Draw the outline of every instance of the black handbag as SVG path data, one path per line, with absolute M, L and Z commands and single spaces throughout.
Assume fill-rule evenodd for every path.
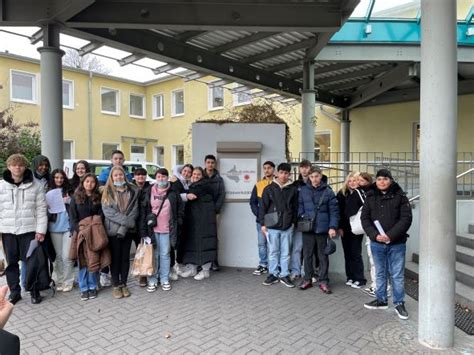
M 323 201 L 326 194 L 327 189 L 325 189 L 319 200 L 316 211 L 315 216 L 313 217 L 306 216 L 304 215 L 300 217 L 299 218 L 296 225 L 296 230 L 300 232 L 312 232 L 314 229 L 315 223 L 318 213 Z
M 264 225 L 268 228 L 272 228 L 278 225 L 281 213 L 277 211 L 273 211 L 275 212 L 271 212 L 264 215 Z

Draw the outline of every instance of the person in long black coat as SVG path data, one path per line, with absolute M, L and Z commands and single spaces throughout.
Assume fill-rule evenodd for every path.
M 189 188 L 185 210 L 183 237 L 183 263 L 186 264 L 186 270 L 180 274 L 184 277 L 194 276 L 195 280 L 201 280 L 210 276 L 210 270 L 212 263 L 217 260 L 217 237 L 216 214 L 213 198 L 212 188 L 208 180 L 203 178 L 204 173 L 202 168 L 198 167 L 193 169 L 192 182 Z M 197 273 L 197 270 L 199 266 L 203 269 Z

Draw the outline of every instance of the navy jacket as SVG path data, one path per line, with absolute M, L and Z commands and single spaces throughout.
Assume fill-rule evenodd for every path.
M 313 218 L 315 217 L 317 208 L 322 195 L 326 191 L 314 224 L 314 232 L 320 234 L 327 233 L 329 229 L 337 229 L 339 224 L 339 211 L 337 199 L 333 191 L 326 183 L 322 182 L 321 185 L 315 188 L 309 183 L 302 188 L 299 194 L 299 201 L 298 216 L 308 216 Z
M 98 177 L 99 184 L 102 186 L 105 185 L 110 174 L 110 172 L 113 166 L 111 165 L 108 167 L 103 169 Z M 125 171 L 125 177 L 128 182 L 132 182 L 133 178 L 133 175 L 127 171 L 127 169 L 124 165 L 123 168 Z

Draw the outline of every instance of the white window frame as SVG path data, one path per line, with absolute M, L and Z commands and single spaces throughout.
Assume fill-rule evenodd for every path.
M 66 82 L 70 84 L 69 99 L 69 101 L 70 105 L 64 105 L 64 101 L 63 104 L 63 108 L 68 109 L 74 109 L 74 81 L 69 79 L 63 79 L 63 84 Z
M 75 141 L 71 139 L 65 139 L 64 138 L 63 143 L 69 142 L 67 143 L 71 143 L 71 157 L 68 159 L 75 159 Z
M 143 148 L 144 152 L 143 154 L 145 155 L 145 159 L 146 159 L 146 155 L 147 151 L 146 145 L 142 144 L 130 144 L 130 157 L 131 159 L 131 155 L 135 153 L 132 153 L 132 148 L 135 147 L 139 147 Z
M 10 101 L 14 102 L 30 104 L 37 104 L 38 102 L 38 91 L 37 93 L 38 81 L 37 75 L 38 74 L 25 71 L 13 69 L 10 69 Z M 13 96 L 13 75 L 16 74 L 27 76 L 31 76 L 33 78 L 32 83 L 33 87 L 32 88 L 32 96 L 33 96 L 32 100 L 27 100 L 15 98 Z
M 104 114 L 116 116 L 120 116 L 121 101 L 120 98 L 121 98 L 120 91 L 119 89 L 110 88 L 110 87 L 101 86 L 100 89 L 100 97 L 101 113 Z M 116 107 L 117 105 L 117 112 L 108 111 L 104 111 L 102 108 L 102 90 L 104 89 L 114 91 L 116 92 L 116 96 L 117 102 Z
M 235 93 L 231 96 L 233 96 L 233 106 L 236 107 L 241 106 L 248 105 L 252 103 L 252 98 L 251 94 L 247 94 L 249 97 L 250 98 L 249 101 L 247 101 L 239 103 L 238 101 L 238 97 L 240 93 Z M 244 93 L 246 92 L 241 92 Z
M 153 147 L 153 162 L 161 167 L 164 167 L 165 163 L 165 146 L 163 145 L 158 145 Z M 161 166 L 158 161 L 158 157 L 157 150 L 158 148 L 162 148 L 163 150 L 163 156 L 162 154 L 163 159 L 163 163 Z
M 222 90 L 222 105 L 220 106 L 213 107 L 214 97 L 214 89 L 219 87 L 209 87 L 208 88 L 208 111 L 212 111 L 221 110 L 224 108 L 224 88 L 222 87 L 220 87 Z
M 165 112 L 164 111 L 164 94 L 162 93 L 157 93 L 152 96 L 152 119 L 154 120 L 163 119 L 164 117 Z M 156 109 L 155 100 L 159 97 L 161 97 L 161 115 L 158 115 L 158 112 L 157 114 Z
M 185 105 L 184 107 L 185 102 L 184 89 L 177 89 L 171 91 L 171 113 L 172 117 L 179 117 L 184 116 L 185 112 Z M 175 94 L 181 91 L 183 94 L 183 112 L 181 113 L 176 113 L 175 100 Z
M 171 160 L 172 164 L 170 165 L 174 166 L 178 164 L 178 162 L 176 160 L 177 157 L 176 152 L 176 147 L 183 147 L 183 158 L 184 156 L 184 144 L 174 144 L 172 145 L 171 154 Z
M 329 160 L 331 160 L 332 149 L 333 139 L 333 131 L 330 129 L 325 129 L 321 130 L 316 130 L 314 136 L 314 151 L 316 154 L 316 145 L 317 141 L 316 140 L 316 136 L 319 134 L 329 134 L 330 140 L 330 144 L 328 152 L 325 153 L 329 155 Z M 328 163 L 327 163 L 323 166 L 328 167 L 332 166 L 332 164 Z M 321 150 L 319 150 L 319 154 L 321 157 Z
M 129 117 L 141 119 L 146 119 L 146 100 L 145 95 L 136 93 L 130 93 L 129 96 Z M 131 96 L 141 97 L 142 99 L 143 111 L 143 115 L 141 116 L 137 115 L 133 115 L 131 112 Z
M 115 145 L 117 146 L 116 150 L 121 150 L 121 143 L 117 142 L 109 142 L 105 141 L 107 142 L 101 142 L 101 157 L 105 158 L 100 160 L 111 160 L 111 157 L 104 157 L 104 153 L 103 146 L 105 144 L 111 145 Z

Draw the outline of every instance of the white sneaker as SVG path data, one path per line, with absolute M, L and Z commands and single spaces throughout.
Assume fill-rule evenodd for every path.
M 346 281 L 348 282 L 344 283 L 349 286 L 352 286 L 353 282 L 354 281 L 350 279 Z
M 109 287 L 113 284 L 111 284 L 111 279 L 109 274 L 107 273 L 100 273 L 100 283 L 101 287 Z
M 361 287 L 360 282 L 358 281 L 356 281 L 352 283 L 351 287 L 356 289 L 360 289 Z
M 163 291 L 167 291 L 171 290 L 171 284 L 168 282 L 164 283 L 161 284 L 162 288 Z
M 178 276 L 177 272 L 173 269 L 172 269 L 169 274 L 169 279 L 172 281 L 176 281 L 178 280 Z
M 200 281 L 206 278 L 209 278 L 210 276 L 210 271 L 208 270 L 201 270 L 199 273 L 194 276 L 194 279 Z
M 196 275 L 196 270 L 194 268 L 190 268 L 180 272 L 179 275 L 180 276 L 184 278 L 191 277 Z
M 73 285 L 65 285 L 64 287 L 63 285 L 62 292 L 69 292 L 73 290 Z

